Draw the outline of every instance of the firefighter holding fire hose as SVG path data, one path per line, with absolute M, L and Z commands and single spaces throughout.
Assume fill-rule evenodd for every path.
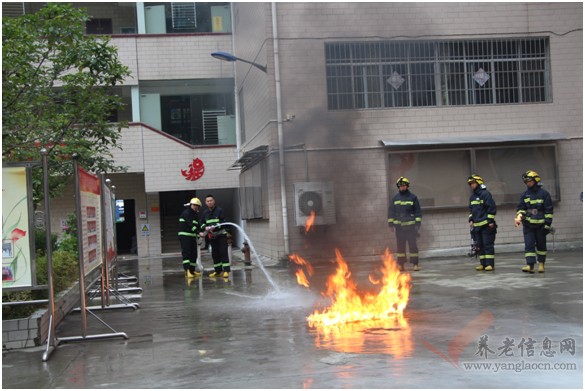
M 541 178 L 535 171 L 529 170 L 522 175 L 523 182 L 527 185 L 526 191 L 520 196 L 515 223 L 516 227 L 523 225 L 523 230 L 525 246 L 525 255 L 526 265 L 522 269 L 523 272 L 534 273 L 534 267 L 537 260 L 538 262 L 538 273 L 544 273 L 544 265 L 546 260 L 547 250 L 546 235 L 552 232 L 553 206 L 552 199 L 548 191 L 542 188 Z
M 408 242 L 409 251 L 408 255 L 413 266 L 414 272 L 420 270 L 419 265 L 419 258 L 417 242 L 418 232 L 420 228 L 422 220 L 421 210 L 418 197 L 409 191 L 410 181 L 405 177 L 402 176 L 397 180 L 396 185 L 399 191 L 390 202 L 388 209 L 388 223 L 391 231 L 395 231 L 397 244 L 397 250 L 396 254 L 397 262 L 401 271 L 405 270 L 404 265 L 407 259 L 406 246 Z
M 480 265 L 476 266 L 476 270 L 481 271 L 493 271 L 495 267 L 495 251 L 494 246 L 497 229 L 495 218 L 497 208 L 491 194 L 487 189 L 482 178 L 478 175 L 474 174 L 468 177 L 467 182 L 472 191 L 469 202 L 469 208 L 470 212 L 468 221 L 479 249 L 479 255 Z
M 214 196 L 210 194 L 206 196 L 205 201 L 207 208 L 203 212 L 201 216 L 200 226 L 202 231 L 200 234 L 201 238 L 207 236 L 210 242 L 214 269 L 213 273 L 209 274 L 209 277 L 219 277 L 228 278 L 231 270 L 228 249 L 228 232 L 221 224 L 225 222 L 224 213 L 222 208 L 216 205 L 216 201 Z
M 192 278 L 199 277 L 200 273 L 196 271 L 197 259 L 197 238 L 200 232 L 199 223 L 199 209 L 202 205 L 200 199 L 195 197 L 183 206 L 187 207 L 181 214 L 179 218 L 179 238 L 181 247 L 183 267 L 187 278 Z

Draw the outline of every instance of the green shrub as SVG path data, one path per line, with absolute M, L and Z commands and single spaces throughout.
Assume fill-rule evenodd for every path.
M 38 305 L 16 305 L 14 306 L 2 306 L 2 316 L 3 320 L 14 319 L 26 318 L 30 316 L 38 307 Z M 33 292 L 29 291 L 16 291 L 12 292 L 9 292 L 3 295 L 3 302 L 20 301 L 26 301 L 33 300 Z
M 77 252 L 73 253 L 68 251 L 60 250 L 56 250 L 52 255 L 53 279 L 54 292 L 55 296 L 60 292 L 70 287 L 73 283 L 79 279 L 79 266 Z M 31 315 L 37 309 L 45 305 L 34 304 L 30 305 L 5 306 L 2 307 L 2 315 L 3 319 L 10 319 L 25 318 Z M 20 291 L 6 292 L 3 296 L 3 301 L 23 301 L 48 299 L 47 290 L 34 291 Z M 36 262 L 37 285 L 48 285 L 47 261 L 46 255 L 37 255 Z
M 35 249 L 37 254 L 44 255 L 46 254 L 47 247 L 46 242 L 46 232 L 44 229 L 40 229 L 36 228 L 34 232 L 35 238 Z M 55 249 L 57 244 L 58 236 L 55 234 L 51 234 L 52 249 Z
M 77 253 L 73 253 L 59 249 L 52 253 L 53 283 L 54 287 L 54 293 L 56 294 L 70 287 L 79 277 L 79 270 L 78 257 Z M 40 285 L 48 284 L 47 263 L 46 256 L 37 257 L 36 265 L 37 269 L 37 283 Z
M 69 214 L 66 223 L 68 228 L 65 231 L 65 232 L 61 238 L 57 243 L 57 248 L 60 250 L 66 251 L 77 254 L 78 250 L 77 225 L 76 218 L 75 214 Z

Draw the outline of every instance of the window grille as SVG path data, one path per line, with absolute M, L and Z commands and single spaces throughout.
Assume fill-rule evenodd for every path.
M 217 117 L 226 115 L 226 110 L 202 110 L 203 126 L 204 140 L 204 144 L 212 144 L 214 145 L 219 143 L 218 124 Z
M 509 38 L 459 41 L 403 41 L 326 43 L 325 47 L 328 106 L 331 110 L 403 107 L 475 105 L 549 102 L 551 98 L 550 85 L 549 38 Z
M 174 30 L 192 30 L 197 27 L 196 14 L 196 3 L 180 3 L 174 2 L 171 3 L 172 15 L 172 26 Z

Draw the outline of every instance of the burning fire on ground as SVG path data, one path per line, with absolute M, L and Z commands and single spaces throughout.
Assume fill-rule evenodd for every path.
M 382 258 L 382 265 L 378 272 L 369 275 L 369 282 L 375 287 L 374 292 L 359 289 L 352 277 L 348 267 L 339 250 L 335 250 L 337 267 L 335 273 L 327 278 L 326 291 L 321 294 L 331 300 L 331 305 L 323 310 L 315 310 L 307 319 L 309 327 L 316 329 L 318 334 L 316 342 L 317 347 L 329 347 L 348 352 L 362 352 L 368 340 L 378 350 L 400 356 L 407 354 L 413 349 L 409 326 L 403 316 L 403 312 L 408 303 L 411 279 L 410 274 L 401 273 L 389 250 L 386 250 Z M 315 270 L 310 263 L 298 255 L 293 253 L 288 259 L 299 267 L 295 275 L 300 286 L 311 287 L 307 276 L 312 277 Z M 393 333 L 398 330 L 404 331 L 401 333 Z
M 327 326 L 356 322 L 385 319 L 394 314 L 401 314 L 407 305 L 409 297 L 410 285 L 410 275 L 406 273 L 401 273 L 388 249 L 382 258 L 381 276 L 370 275 L 369 281 L 380 288 L 379 293 L 360 292 L 356 284 L 351 277 L 351 273 L 339 250 L 336 250 L 336 256 L 337 268 L 336 273 L 328 278 L 326 291 L 323 295 L 333 300 L 331 306 L 321 311 L 317 310 L 307 318 L 310 327 Z M 302 268 L 304 266 L 310 276 L 314 273 L 312 265 L 298 255 L 294 254 L 290 256 L 290 260 L 301 267 L 296 273 L 298 283 L 309 288 L 309 282 Z

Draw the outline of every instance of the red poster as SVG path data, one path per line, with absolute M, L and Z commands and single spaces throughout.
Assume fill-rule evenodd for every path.
M 79 171 L 81 214 L 82 223 L 78 225 L 83 239 L 83 250 L 84 272 L 86 275 L 95 268 L 101 264 L 102 260 L 101 235 L 101 216 L 100 193 L 100 182 L 99 178 L 87 172 L 80 168 Z

